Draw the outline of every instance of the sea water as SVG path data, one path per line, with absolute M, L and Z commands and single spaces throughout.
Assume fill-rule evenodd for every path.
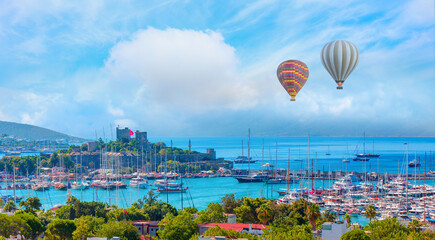
M 309 150 L 309 159 L 313 160 L 308 162 L 308 137 L 251 137 L 250 146 L 250 154 L 257 162 L 249 165 L 251 169 L 261 169 L 261 164 L 266 162 L 277 163 L 278 168 L 287 169 L 289 161 L 291 170 L 299 171 L 302 165 L 303 170 L 314 168 L 311 163 L 315 165 L 317 170 L 334 171 L 352 171 L 361 172 L 365 169 L 369 172 L 387 173 L 392 174 L 405 172 L 406 161 L 406 141 L 408 145 L 408 158 L 410 162 L 416 156 L 421 158 L 421 169 L 409 169 L 409 173 L 424 172 L 424 155 L 426 151 L 426 171 L 435 170 L 434 158 L 435 138 L 365 138 L 365 152 L 375 152 L 381 154 L 380 159 L 374 158 L 367 162 L 354 162 L 351 158 L 357 153 L 362 153 L 364 141 L 363 137 L 310 137 Z M 287 188 L 286 184 L 269 185 L 262 183 L 239 183 L 232 177 L 183 179 L 184 185 L 190 187 L 186 193 L 160 193 L 159 199 L 169 203 L 177 208 L 194 207 L 200 210 L 205 209 L 210 202 L 219 202 L 225 194 L 235 194 L 238 199 L 245 196 L 253 197 L 278 198 L 277 190 Z M 153 187 L 146 189 L 131 188 L 108 191 L 99 189 L 71 190 L 72 195 L 84 201 L 99 201 L 117 205 L 124 208 L 129 206 L 145 195 Z M 242 154 L 242 139 L 244 143 L 244 155 L 247 155 L 247 137 L 191 137 L 192 150 L 205 152 L 207 148 L 214 148 L 218 157 L 222 157 L 231 160 Z M 58 204 L 65 204 L 67 191 L 51 189 L 43 192 L 35 192 L 31 190 L 17 190 L 16 195 L 21 196 L 37 196 L 42 200 L 44 209 L 49 209 Z M 151 138 L 150 141 L 154 142 L 163 141 L 170 147 L 172 141 L 173 146 L 188 149 L 189 137 L 180 137 L 178 138 Z M 323 186 L 327 188 L 331 187 L 334 181 L 318 180 L 313 183 L 305 179 L 302 183 L 303 187 L 311 188 L 311 183 L 318 188 Z M 235 168 L 247 169 L 248 164 L 234 164 Z M 0 190 L 1 195 L 9 194 L 13 195 L 13 190 Z M 290 184 L 290 188 L 300 188 L 300 183 Z M 363 216 L 356 219 L 363 224 L 367 221 Z M 428 180 L 427 183 L 433 186 L 434 180 Z M 342 162 L 345 158 L 351 161 L 347 163 Z M 296 157 L 302 161 L 295 161 Z M 2 187 L 6 183 L 1 183 Z

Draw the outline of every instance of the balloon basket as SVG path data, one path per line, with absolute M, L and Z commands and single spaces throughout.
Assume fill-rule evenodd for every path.
M 342 90 L 344 88 L 341 86 L 337 86 L 337 89 Z
M 293 98 L 289 101 L 295 101 L 295 99 Z

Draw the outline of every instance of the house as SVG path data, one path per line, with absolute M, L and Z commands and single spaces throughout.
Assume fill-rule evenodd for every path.
M 140 235 L 144 235 L 157 236 L 157 232 L 159 229 L 159 222 L 157 221 L 144 221 L 141 220 L 137 221 L 132 221 L 132 224 L 137 228 Z
M 218 226 L 222 229 L 227 230 L 233 230 L 241 233 L 245 233 L 258 235 L 262 235 L 263 231 L 266 227 L 266 225 L 260 224 L 254 224 L 234 223 L 204 223 L 198 225 L 198 231 L 199 235 L 201 235 L 206 231 L 211 228 Z
M 321 238 L 325 240 L 333 240 L 340 239 L 341 236 L 348 231 L 352 229 L 349 227 L 347 227 L 347 223 L 340 221 L 338 222 L 327 222 L 323 223 L 322 228 L 321 234 Z

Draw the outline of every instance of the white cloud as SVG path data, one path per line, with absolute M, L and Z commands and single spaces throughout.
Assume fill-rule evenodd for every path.
M 225 43 L 221 34 L 211 31 L 204 32 L 200 31 L 172 29 L 160 30 L 149 28 L 145 30 L 141 30 L 134 34 L 131 40 L 120 42 L 112 48 L 105 69 L 111 76 L 115 95 L 129 96 L 128 103 L 137 105 L 143 109 L 152 105 L 185 112 L 205 112 L 217 109 L 246 109 L 255 106 L 257 102 L 257 89 L 238 75 L 237 70 L 238 61 L 234 48 Z
M 109 105 L 107 110 L 109 114 L 110 113 L 112 115 L 116 117 L 120 117 L 124 116 L 124 111 L 122 109 L 114 107 L 111 105 Z

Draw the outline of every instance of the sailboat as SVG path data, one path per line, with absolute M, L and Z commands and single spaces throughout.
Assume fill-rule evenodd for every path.
M 71 189 L 76 190 L 83 190 L 88 189 L 90 184 L 86 182 L 83 180 L 80 182 L 78 181 L 77 176 L 77 163 L 76 161 L 75 168 L 75 180 L 71 185 Z M 80 151 L 80 176 L 82 176 L 82 154 Z
M 348 156 L 348 144 L 346 147 L 346 156 L 347 157 L 343 158 L 342 162 L 346 163 L 351 161 L 347 158 Z
M 242 142 L 242 155 L 238 156 L 235 160 L 234 158 L 234 163 L 240 164 L 251 163 L 255 163 L 256 161 L 257 160 L 252 160 L 252 157 L 250 157 L 244 156 L 243 151 L 243 139 Z
M 370 160 L 369 157 L 368 158 L 365 152 L 365 134 L 364 132 L 363 149 L 363 153 L 361 154 L 355 154 L 355 157 L 351 159 L 354 161 L 368 161 Z
M 235 177 L 238 182 L 241 183 L 247 183 L 258 182 L 262 182 L 267 179 L 268 176 L 260 173 L 258 174 L 252 174 L 251 176 L 250 166 L 250 162 L 248 162 L 248 176 L 236 177 Z M 248 154 L 247 158 L 250 159 L 250 129 L 248 129 Z
M 417 159 L 416 154 L 415 152 L 415 156 L 414 160 L 413 160 L 410 162 L 408 164 L 409 167 L 420 167 L 421 165 L 419 159 Z
M 363 149 L 363 154 L 356 154 L 355 156 L 358 158 L 376 158 L 380 157 L 380 154 L 376 153 L 374 153 L 374 140 L 373 143 L 373 152 L 371 153 L 365 153 L 365 134 L 364 132 Z
M 157 191 L 161 193 L 182 193 L 186 192 L 189 187 L 183 187 L 183 182 L 178 182 L 174 180 L 168 180 L 167 165 L 167 155 L 165 150 L 165 168 L 164 179 L 162 180 L 158 180 L 154 181 L 154 185 L 157 187 Z M 174 152 L 174 163 L 176 162 L 176 157 Z M 175 169 L 175 165 L 174 164 L 174 169 Z
M 49 190 L 50 188 L 49 184 L 47 182 L 43 181 L 43 182 L 41 181 L 40 170 L 40 158 L 38 155 L 37 160 L 37 180 L 36 184 L 33 185 L 32 188 L 33 191 L 42 191 Z
M 330 150 L 329 144 L 328 147 L 328 152 L 324 154 L 328 156 L 331 155 Z

